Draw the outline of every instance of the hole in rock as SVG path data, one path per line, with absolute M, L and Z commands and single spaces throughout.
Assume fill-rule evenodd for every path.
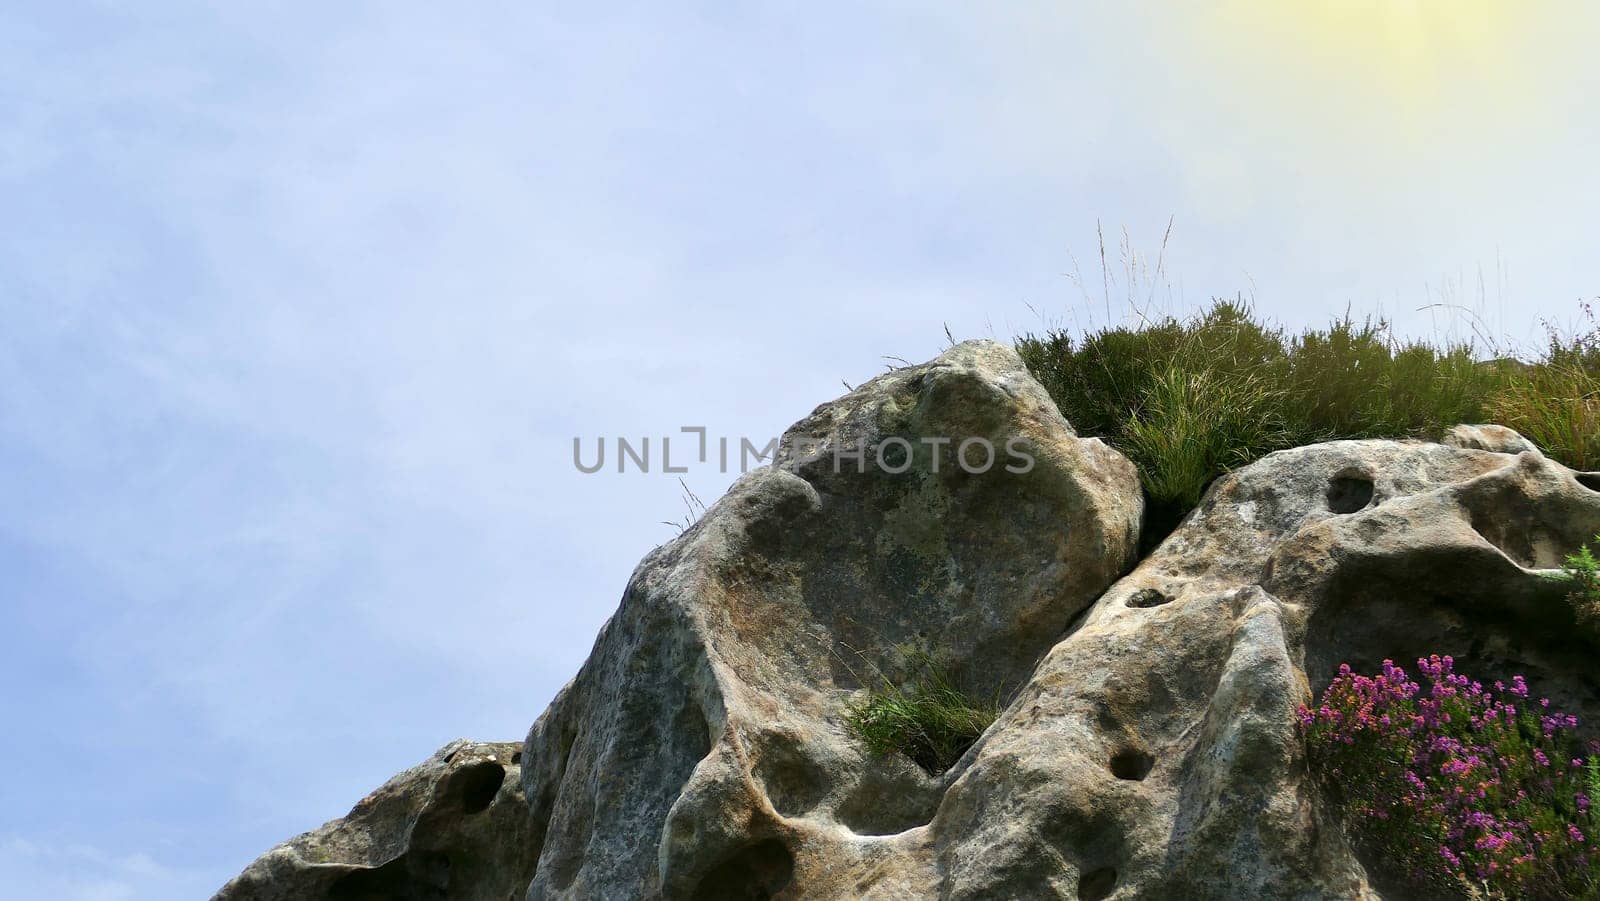
M 495 799 L 506 775 L 504 767 L 492 761 L 483 761 L 466 766 L 457 771 L 451 778 L 450 790 L 459 798 L 461 809 L 464 813 L 473 814 L 486 810 Z
M 1080 877 L 1078 885 L 1078 898 L 1082 901 L 1099 901 L 1109 896 L 1116 886 L 1117 880 L 1117 873 L 1115 869 L 1110 867 L 1102 867 L 1083 873 Z
M 931 823 L 943 794 L 936 782 L 925 781 L 905 772 L 887 773 L 868 771 L 849 797 L 835 811 L 836 819 L 857 835 L 895 835 Z
M 807 813 L 826 795 L 828 786 L 825 774 L 792 743 L 799 739 L 782 736 L 775 736 L 760 752 L 754 771 L 774 809 L 782 816 L 793 817 Z
M 1153 767 L 1154 761 L 1153 756 L 1139 749 L 1125 749 L 1112 756 L 1109 765 L 1110 770 L 1117 779 L 1137 781 L 1144 779 Z
M 1578 473 L 1575 477 L 1579 484 L 1593 491 L 1600 492 L 1600 472 L 1588 472 L 1586 473 Z
M 1179 502 L 1156 501 L 1146 495 L 1140 533 L 1139 552 L 1140 559 L 1147 556 L 1157 548 L 1181 523 L 1188 510 Z
M 511 760 L 512 765 L 519 766 L 521 765 L 522 757 L 522 752 L 518 751 L 513 754 Z
M 1374 483 L 1369 477 L 1355 475 L 1340 475 L 1330 481 L 1326 497 L 1329 510 L 1336 514 L 1352 514 L 1364 508 L 1371 502 L 1374 492 Z
M 1146 587 L 1138 590 L 1126 600 L 1126 606 L 1132 608 L 1148 608 L 1163 605 L 1170 602 L 1174 599 L 1158 589 Z
M 976 741 L 976 737 L 945 741 L 936 745 L 926 738 L 915 739 L 900 752 L 931 776 L 940 776 L 958 763 Z
M 792 878 L 794 861 L 792 855 L 783 843 L 775 839 L 767 839 L 744 848 L 708 872 L 692 894 L 694 898 L 709 901 L 763 901 L 771 898 L 788 886 Z

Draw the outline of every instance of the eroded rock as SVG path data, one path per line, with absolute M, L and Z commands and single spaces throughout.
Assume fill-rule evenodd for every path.
M 520 743 L 482 743 L 458 740 L 442 748 L 425 762 L 394 777 L 355 806 L 348 815 L 273 848 L 220 890 L 215 901 L 302 901 L 325 898 L 353 901 L 448 899 L 467 901 L 504 901 L 520 897 L 534 870 L 529 819 L 520 781 Z
M 862 686 L 909 676 L 908 662 L 928 658 L 980 696 L 1013 691 L 1080 612 L 1133 563 L 1142 502 L 1133 465 L 1098 440 L 1078 438 L 1009 347 L 971 341 L 929 363 L 890 372 L 816 411 L 789 430 L 776 465 L 744 476 L 688 533 L 644 560 L 584 668 L 534 726 L 527 740 L 525 785 L 535 821 L 547 825 L 529 897 L 756 897 L 841 887 L 830 872 L 865 880 L 895 836 L 917 831 L 933 818 L 951 777 L 929 775 L 904 757 L 870 758 L 844 727 L 845 704 Z M 982 438 L 999 452 L 1023 439 L 1035 464 L 1025 473 L 1006 471 L 1003 456 L 985 473 L 968 472 L 953 456 L 969 438 Z M 836 464 L 833 450 L 877 446 L 900 438 L 910 457 L 886 461 Z
M 1592 677 L 1592 637 L 1577 629 L 1562 586 L 1543 570 L 1600 529 L 1600 495 L 1581 486 L 1575 474 L 1534 452 L 1515 455 L 1416 442 L 1335 442 L 1278 453 L 1218 480 L 1199 507 L 1159 549 L 1097 602 L 1080 628 L 1054 647 L 949 790 L 920 842 L 907 835 L 892 867 L 915 874 L 930 854 L 942 864 L 937 875 L 911 889 L 943 897 L 1302 898 L 1377 897 L 1382 893 L 1312 789 L 1295 724 L 1295 708 L 1330 681 L 1341 661 L 1371 672 L 1385 657 L 1407 662 L 1431 653 L 1455 654 L 1459 668 L 1486 679 L 1526 671 L 1567 708 L 1595 722 L 1600 696 Z M 895 895 L 888 883 L 865 894 Z

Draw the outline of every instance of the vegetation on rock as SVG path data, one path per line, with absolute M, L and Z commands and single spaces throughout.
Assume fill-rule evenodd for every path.
M 904 688 L 886 678 L 863 699 L 850 704 L 847 709 L 847 721 L 852 730 L 875 756 L 903 753 L 929 773 L 937 775 L 951 767 L 999 715 L 998 705 L 977 702 L 955 686 L 947 673 L 931 664 L 924 664 L 923 673 Z
M 1324 329 L 1293 334 L 1261 322 L 1243 303 L 1220 301 L 1197 317 L 1148 319 L 1141 326 L 1106 328 L 1080 337 L 1059 329 L 1020 338 L 1017 352 L 1080 434 L 1104 438 L 1136 462 L 1152 502 L 1192 508 L 1212 478 L 1273 451 L 1339 438 L 1432 437 L 1458 423 L 1495 421 L 1525 434 L 1553 458 L 1580 471 L 1600 468 L 1600 331 L 1586 305 L 1587 329 L 1568 333 L 1549 327 L 1547 344 L 1526 363 L 1500 350 L 1462 343 L 1405 342 L 1394 337 L 1386 321 L 1339 319 Z
M 1600 758 L 1577 737 L 1578 718 L 1551 709 L 1548 699 L 1534 699 L 1523 676 L 1486 686 L 1454 671 L 1451 656 L 1417 660 L 1426 688 L 1388 660 L 1376 676 L 1357 675 L 1345 664 L 1316 707 L 1301 707 L 1300 720 L 1312 767 L 1329 796 L 1342 807 L 1357 840 L 1398 877 L 1429 896 L 1448 895 L 1499 898 L 1600 898 L 1600 815 L 1591 802 L 1600 801 Z
M 1575 553 L 1566 557 L 1563 572 L 1571 587 L 1568 598 L 1580 622 L 1596 632 L 1600 632 L 1600 562 L 1586 543 Z M 1595 545 L 1600 547 L 1600 536 L 1596 536 Z

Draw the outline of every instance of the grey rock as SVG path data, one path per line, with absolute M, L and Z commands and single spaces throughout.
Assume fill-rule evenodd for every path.
M 779 891 L 856 893 L 837 878 L 875 883 L 869 875 L 895 846 L 891 836 L 921 830 L 935 814 L 953 776 L 928 774 L 905 758 L 868 756 L 843 725 L 846 703 L 866 685 L 907 678 L 912 661 L 928 658 L 981 696 L 1013 691 L 1069 625 L 1134 560 L 1142 502 L 1134 466 L 1098 440 L 1078 438 L 1011 349 L 990 341 L 959 345 L 929 364 L 895 370 L 820 408 L 787 432 L 776 465 L 745 476 L 685 536 L 645 558 L 582 670 L 533 727 L 526 742 L 525 790 L 545 834 L 529 898 L 760 897 Z M 833 454 L 898 438 L 911 453 L 880 468 L 869 450 L 864 466 Z M 965 471 L 955 457 L 962 441 L 987 439 L 999 459 L 981 475 Z M 1025 440 L 1035 464 L 1024 474 L 1005 470 L 1005 448 L 1012 439 Z M 976 470 L 985 458 L 974 444 L 968 459 Z
M 1538 447 L 1519 433 L 1504 426 L 1493 424 L 1461 424 L 1453 427 L 1441 438 L 1441 443 L 1458 448 L 1485 450 L 1498 453 L 1517 454 L 1530 451 L 1538 453 Z
M 449 898 L 464 901 L 505 901 L 522 897 L 535 863 L 527 805 L 521 790 L 519 743 L 480 743 L 460 739 L 445 746 L 425 762 L 394 777 L 355 806 L 349 814 L 270 850 L 214 895 L 215 901 L 301 901 L 322 898 L 418 901 Z

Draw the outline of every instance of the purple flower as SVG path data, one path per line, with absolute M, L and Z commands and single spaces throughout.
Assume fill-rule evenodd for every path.
M 1388 660 L 1379 675 L 1368 677 L 1344 664 L 1315 707 L 1307 704 L 1296 711 L 1314 771 L 1339 789 L 1352 824 L 1419 879 L 1430 881 L 1455 872 L 1481 881 L 1495 894 L 1511 897 L 1578 892 L 1600 861 L 1600 849 L 1589 845 L 1576 823 L 1537 829 L 1532 823 L 1562 823 L 1555 811 L 1576 809 L 1578 819 L 1591 815 L 1585 756 L 1600 755 L 1600 743 L 1581 747 L 1573 734 L 1578 718 L 1552 710 L 1542 697 L 1532 736 L 1511 700 L 1530 697 L 1525 678 L 1514 676 L 1510 687 L 1495 681 L 1490 689 L 1453 669 L 1455 661 L 1448 656 L 1433 655 L 1416 660 L 1426 691 Z M 1438 836 L 1438 842 L 1419 847 L 1417 835 Z

